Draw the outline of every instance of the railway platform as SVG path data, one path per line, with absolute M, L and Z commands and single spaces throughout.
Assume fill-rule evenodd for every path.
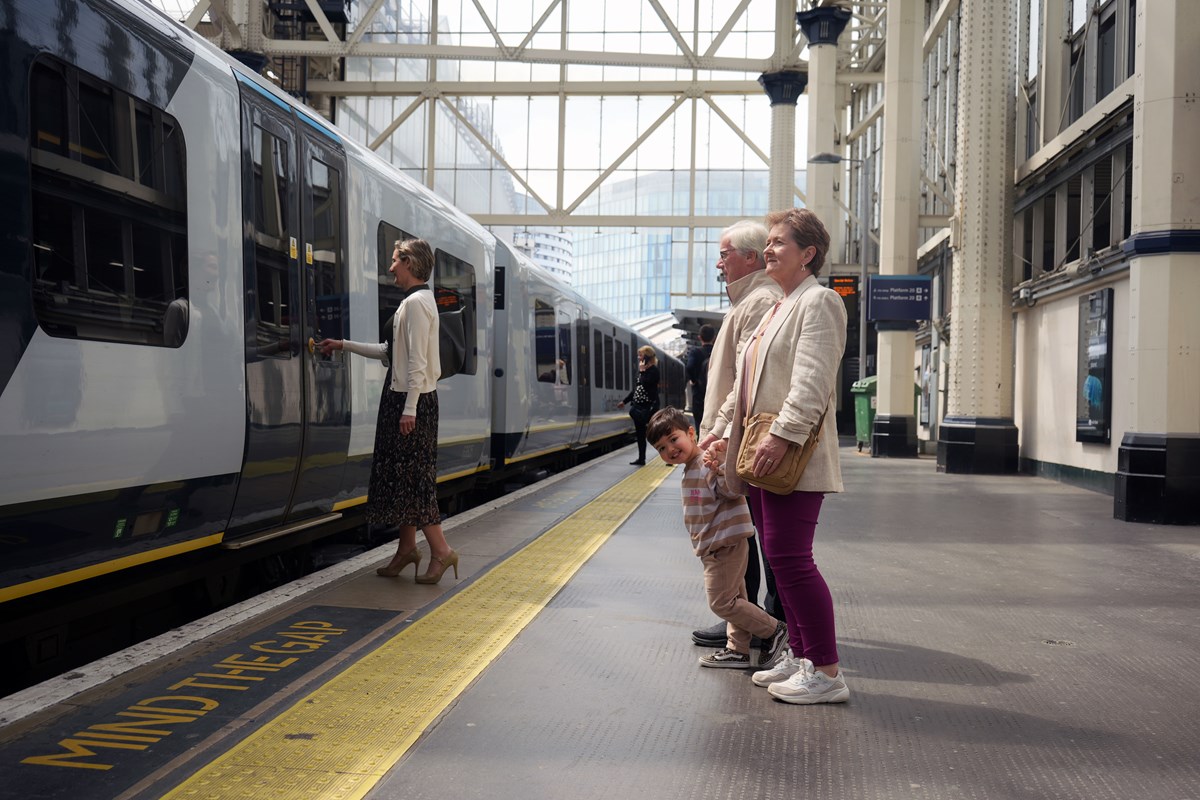
M 805 707 L 775 702 L 742 671 L 700 669 L 689 631 L 710 624 L 701 575 L 680 520 L 678 474 L 657 461 L 635 470 L 624 450 L 447 522 L 447 536 L 461 556 L 460 571 L 432 587 L 374 575 L 392 545 L 0 702 L 0 798 L 458 798 L 569 799 L 624 797 L 889 798 L 1200 798 L 1200 544 L 1194 529 L 1130 524 L 1111 519 L 1111 498 L 1036 477 L 937 475 L 933 459 L 870 459 L 846 444 L 841 451 L 847 492 L 826 498 L 815 553 L 834 595 L 842 660 L 852 694 L 847 704 Z

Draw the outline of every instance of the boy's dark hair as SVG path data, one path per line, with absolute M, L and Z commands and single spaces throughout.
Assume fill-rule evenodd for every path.
M 687 432 L 692 426 L 691 419 L 680 410 L 673 407 L 667 406 L 656 412 L 650 419 L 647 425 L 646 438 L 652 445 L 657 446 L 657 442 L 676 430 Z
M 705 344 L 712 343 L 715 338 L 715 328 L 711 325 L 706 323 L 699 328 L 699 338 L 701 342 Z

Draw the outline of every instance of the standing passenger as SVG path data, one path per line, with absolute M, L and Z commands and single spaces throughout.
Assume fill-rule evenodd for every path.
M 650 418 L 659 408 L 659 384 L 660 378 L 656 354 L 652 347 L 644 345 L 638 349 L 639 358 L 637 379 L 633 390 L 618 404 L 618 408 L 623 408 L 628 403 L 632 403 L 629 414 L 634 423 L 638 449 L 638 457 L 629 464 L 641 466 L 645 464 L 646 444 L 646 427 Z
M 729 442 L 726 457 L 736 459 L 743 439 L 745 420 L 762 411 L 779 415 L 753 454 L 753 475 L 771 474 L 789 447 L 802 447 L 831 402 L 847 335 L 847 312 L 840 296 L 816 281 L 829 246 L 829 234 L 813 212 L 795 208 L 770 214 L 767 219 L 771 226 L 764 254 L 767 273 L 786 294 L 763 319 L 740 357 L 734 390 L 719 413 Z M 820 439 L 794 491 L 781 496 L 744 483 L 734 471 L 728 475 L 729 488 L 747 492 L 785 611 L 791 652 L 774 667 L 754 673 L 753 682 L 784 702 L 800 704 L 843 702 L 850 695 L 839 665 L 832 595 L 813 558 L 813 539 L 824 494 L 842 491 L 835 413 L 825 414 Z
M 699 330 L 700 346 L 692 348 L 687 355 L 686 371 L 691 389 L 691 410 L 697 432 L 701 429 L 707 389 L 707 376 L 709 364 L 713 349 L 715 330 L 711 324 L 703 324 Z
M 716 430 L 719 411 L 733 389 L 737 357 L 753 333 L 758 322 L 782 296 L 781 288 L 766 275 L 762 252 L 766 245 L 767 229 L 759 222 L 743 219 L 724 230 L 719 241 L 717 268 L 723 275 L 731 306 L 717 334 L 709 362 L 708 383 L 702 422 L 699 427 L 700 447 L 706 449 L 724 433 L 724 425 Z M 762 541 L 760 536 L 757 544 L 752 540 L 745 576 L 747 595 L 752 602 L 757 602 L 760 583 L 759 556 Z M 763 599 L 763 609 L 777 620 L 784 620 L 784 611 L 778 599 L 771 568 L 764 555 L 762 560 L 766 589 Z M 726 639 L 724 622 L 692 632 L 693 641 L 698 645 L 720 647 Z
M 438 411 L 437 379 L 440 368 L 437 307 L 427 282 L 435 265 L 432 250 L 423 239 L 396 241 L 390 271 L 405 295 L 393 317 L 393 341 L 376 344 L 327 339 L 319 344 L 326 356 L 334 350 L 344 350 L 389 362 L 379 410 L 366 512 L 367 522 L 399 526 L 398 550 L 387 566 L 376 569 L 379 576 L 396 577 L 410 562 L 418 572 L 421 556 L 416 544 L 416 529 L 422 529 L 430 548 L 431 560 L 426 572 L 416 577 L 416 583 L 437 584 L 448 567 L 453 567 L 457 579 L 458 556 L 448 545 L 443 534 L 437 499 L 436 467 L 437 453 Z

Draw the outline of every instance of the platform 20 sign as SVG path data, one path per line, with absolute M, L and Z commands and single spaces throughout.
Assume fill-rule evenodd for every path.
M 872 321 L 893 321 L 911 322 L 930 319 L 931 281 L 930 276 L 872 276 L 869 281 L 868 304 L 868 319 Z

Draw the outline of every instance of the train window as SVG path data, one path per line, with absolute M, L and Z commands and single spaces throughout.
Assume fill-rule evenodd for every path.
M 254 307 L 256 311 L 255 357 L 273 356 L 284 358 L 292 357 L 289 343 L 295 298 L 290 270 L 293 210 L 291 206 L 293 178 L 288 143 L 254 124 L 251 131 L 250 151 L 253 176 L 253 241 L 255 260 L 255 282 Z
M 615 365 L 614 362 L 614 341 L 611 336 L 605 335 L 604 340 L 604 373 L 606 386 L 613 388 L 617 385 L 614 376 Z
M 308 233 L 313 249 L 312 280 L 312 296 L 315 300 L 317 327 L 323 338 L 344 338 L 347 333 L 343 303 L 345 296 L 345 274 L 342 263 L 342 250 L 340 176 L 338 171 L 318 159 L 311 159 L 309 164 L 311 180 L 313 229 Z
M 572 342 L 572 327 L 570 318 L 565 312 L 559 312 L 558 343 L 559 359 L 557 365 L 557 382 L 562 385 L 569 385 L 571 381 L 571 368 L 573 355 Z
M 381 221 L 378 227 L 377 246 L 378 284 L 379 340 L 384 341 L 390 339 L 390 320 L 404 296 L 404 292 L 396 285 L 390 271 L 391 264 L 396 242 L 417 237 L 391 224 Z
M 557 368 L 555 315 L 553 307 L 547 302 L 535 298 L 533 312 L 534 319 L 535 367 L 537 381 L 542 382 L 555 383 Z
M 178 347 L 186 334 L 188 282 L 187 278 L 185 148 L 182 133 L 171 116 L 71 66 L 49 59 L 36 61 L 30 75 L 31 240 L 33 259 L 33 301 L 39 324 L 50 336 Z M 155 164 L 170 164 L 175 171 L 173 180 Z
M 617 364 L 617 372 L 620 376 L 620 386 L 624 390 L 629 390 L 629 374 L 632 370 L 629 365 L 629 345 L 624 342 L 618 342 L 620 358 Z
M 472 265 L 439 249 L 435 251 L 434 292 L 439 311 L 439 321 L 442 328 L 440 345 L 444 349 L 450 345 L 462 350 L 461 366 L 453 374 L 477 374 L 476 315 L 476 287 L 475 270 Z M 443 365 L 447 364 L 447 356 L 443 353 Z M 441 377 L 445 378 L 450 376 L 444 373 Z
M 603 334 L 599 331 L 594 331 L 594 344 L 593 348 L 594 356 L 594 372 L 596 388 L 610 388 L 604 383 L 603 354 Z

